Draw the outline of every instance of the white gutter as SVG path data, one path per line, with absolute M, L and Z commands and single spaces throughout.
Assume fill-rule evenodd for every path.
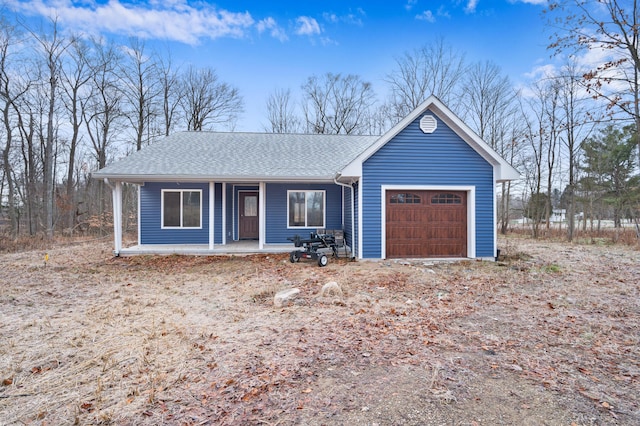
M 339 172 L 334 178 L 334 183 L 340 186 L 349 188 L 351 193 L 351 233 L 352 231 L 351 240 L 351 246 L 352 244 L 351 250 L 352 260 L 354 257 L 353 247 L 355 244 L 355 214 L 354 210 L 355 202 L 354 196 L 353 181 L 349 184 L 345 184 L 338 181 Z

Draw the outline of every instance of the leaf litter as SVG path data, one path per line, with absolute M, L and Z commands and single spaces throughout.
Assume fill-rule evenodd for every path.
M 310 263 L 290 264 L 286 255 L 218 256 L 208 257 L 176 256 L 111 257 L 109 247 L 100 242 L 52 249 L 45 267 L 40 251 L 2 254 L 3 271 L 0 280 L 0 423 L 71 424 L 75 423 L 164 424 L 631 424 L 640 423 L 640 294 L 640 252 L 629 247 L 569 244 L 512 237 L 502 241 L 504 258 L 497 262 L 462 261 L 456 262 L 404 261 L 353 262 L 333 259 L 325 269 Z M 302 293 L 288 307 L 274 308 L 273 297 L 278 290 L 297 287 Z M 330 280 L 339 284 L 343 296 L 321 297 L 320 290 Z

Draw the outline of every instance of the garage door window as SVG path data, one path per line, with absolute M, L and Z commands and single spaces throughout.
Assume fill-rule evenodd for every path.
M 420 204 L 421 200 L 420 196 L 412 193 L 399 193 L 391 196 L 390 201 L 391 204 Z
M 453 204 L 457 205 L 462 204 L 462 199 L 460 195 L 449 193 L 442 193 L 432 196 L 431 200 L 431 204 Z

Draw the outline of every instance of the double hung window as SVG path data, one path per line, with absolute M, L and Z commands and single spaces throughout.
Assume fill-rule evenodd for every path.
M 325 191 L 293 191 L 288 191 L 288 228 L 302 227 L 325 228 Z
M 202 190 L 162 190 L 162 228 L 201 228 L 202 218 Z

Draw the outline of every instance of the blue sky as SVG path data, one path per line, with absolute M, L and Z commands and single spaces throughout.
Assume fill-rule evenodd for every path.
M 277 88 L 290 88 L 295 94 L 308 77 L 328 72 L 360 75 L 365 80 L 371 82 L 382 99 L 385 89 L 384 76 L 394 70 L 396 57 L 440 38 L 467 57 L 468 62 L 489 60 L 499 65 L 517 86 L 525 83 L 553 60 L 546 48 L 548 38 L 541 12 L 547 1 L 466 0 L 332 1 L 234 1 L 200 2 L 181 0 L 122 0 L 118 1 L 88 0 L 5 0 L 6 7 L 28 20 L 57 16 L 62 29 L 102 34 L 125 41 L 131 34 L 145 39 L 148 47 L 162 50 L 169 46 L 174 62 L 214 67 L 222 80 L 238 87 L 245 101 L 245 111 L 235 130 L 261 131 L 266 123 L 264 106 L 267 96 Z

